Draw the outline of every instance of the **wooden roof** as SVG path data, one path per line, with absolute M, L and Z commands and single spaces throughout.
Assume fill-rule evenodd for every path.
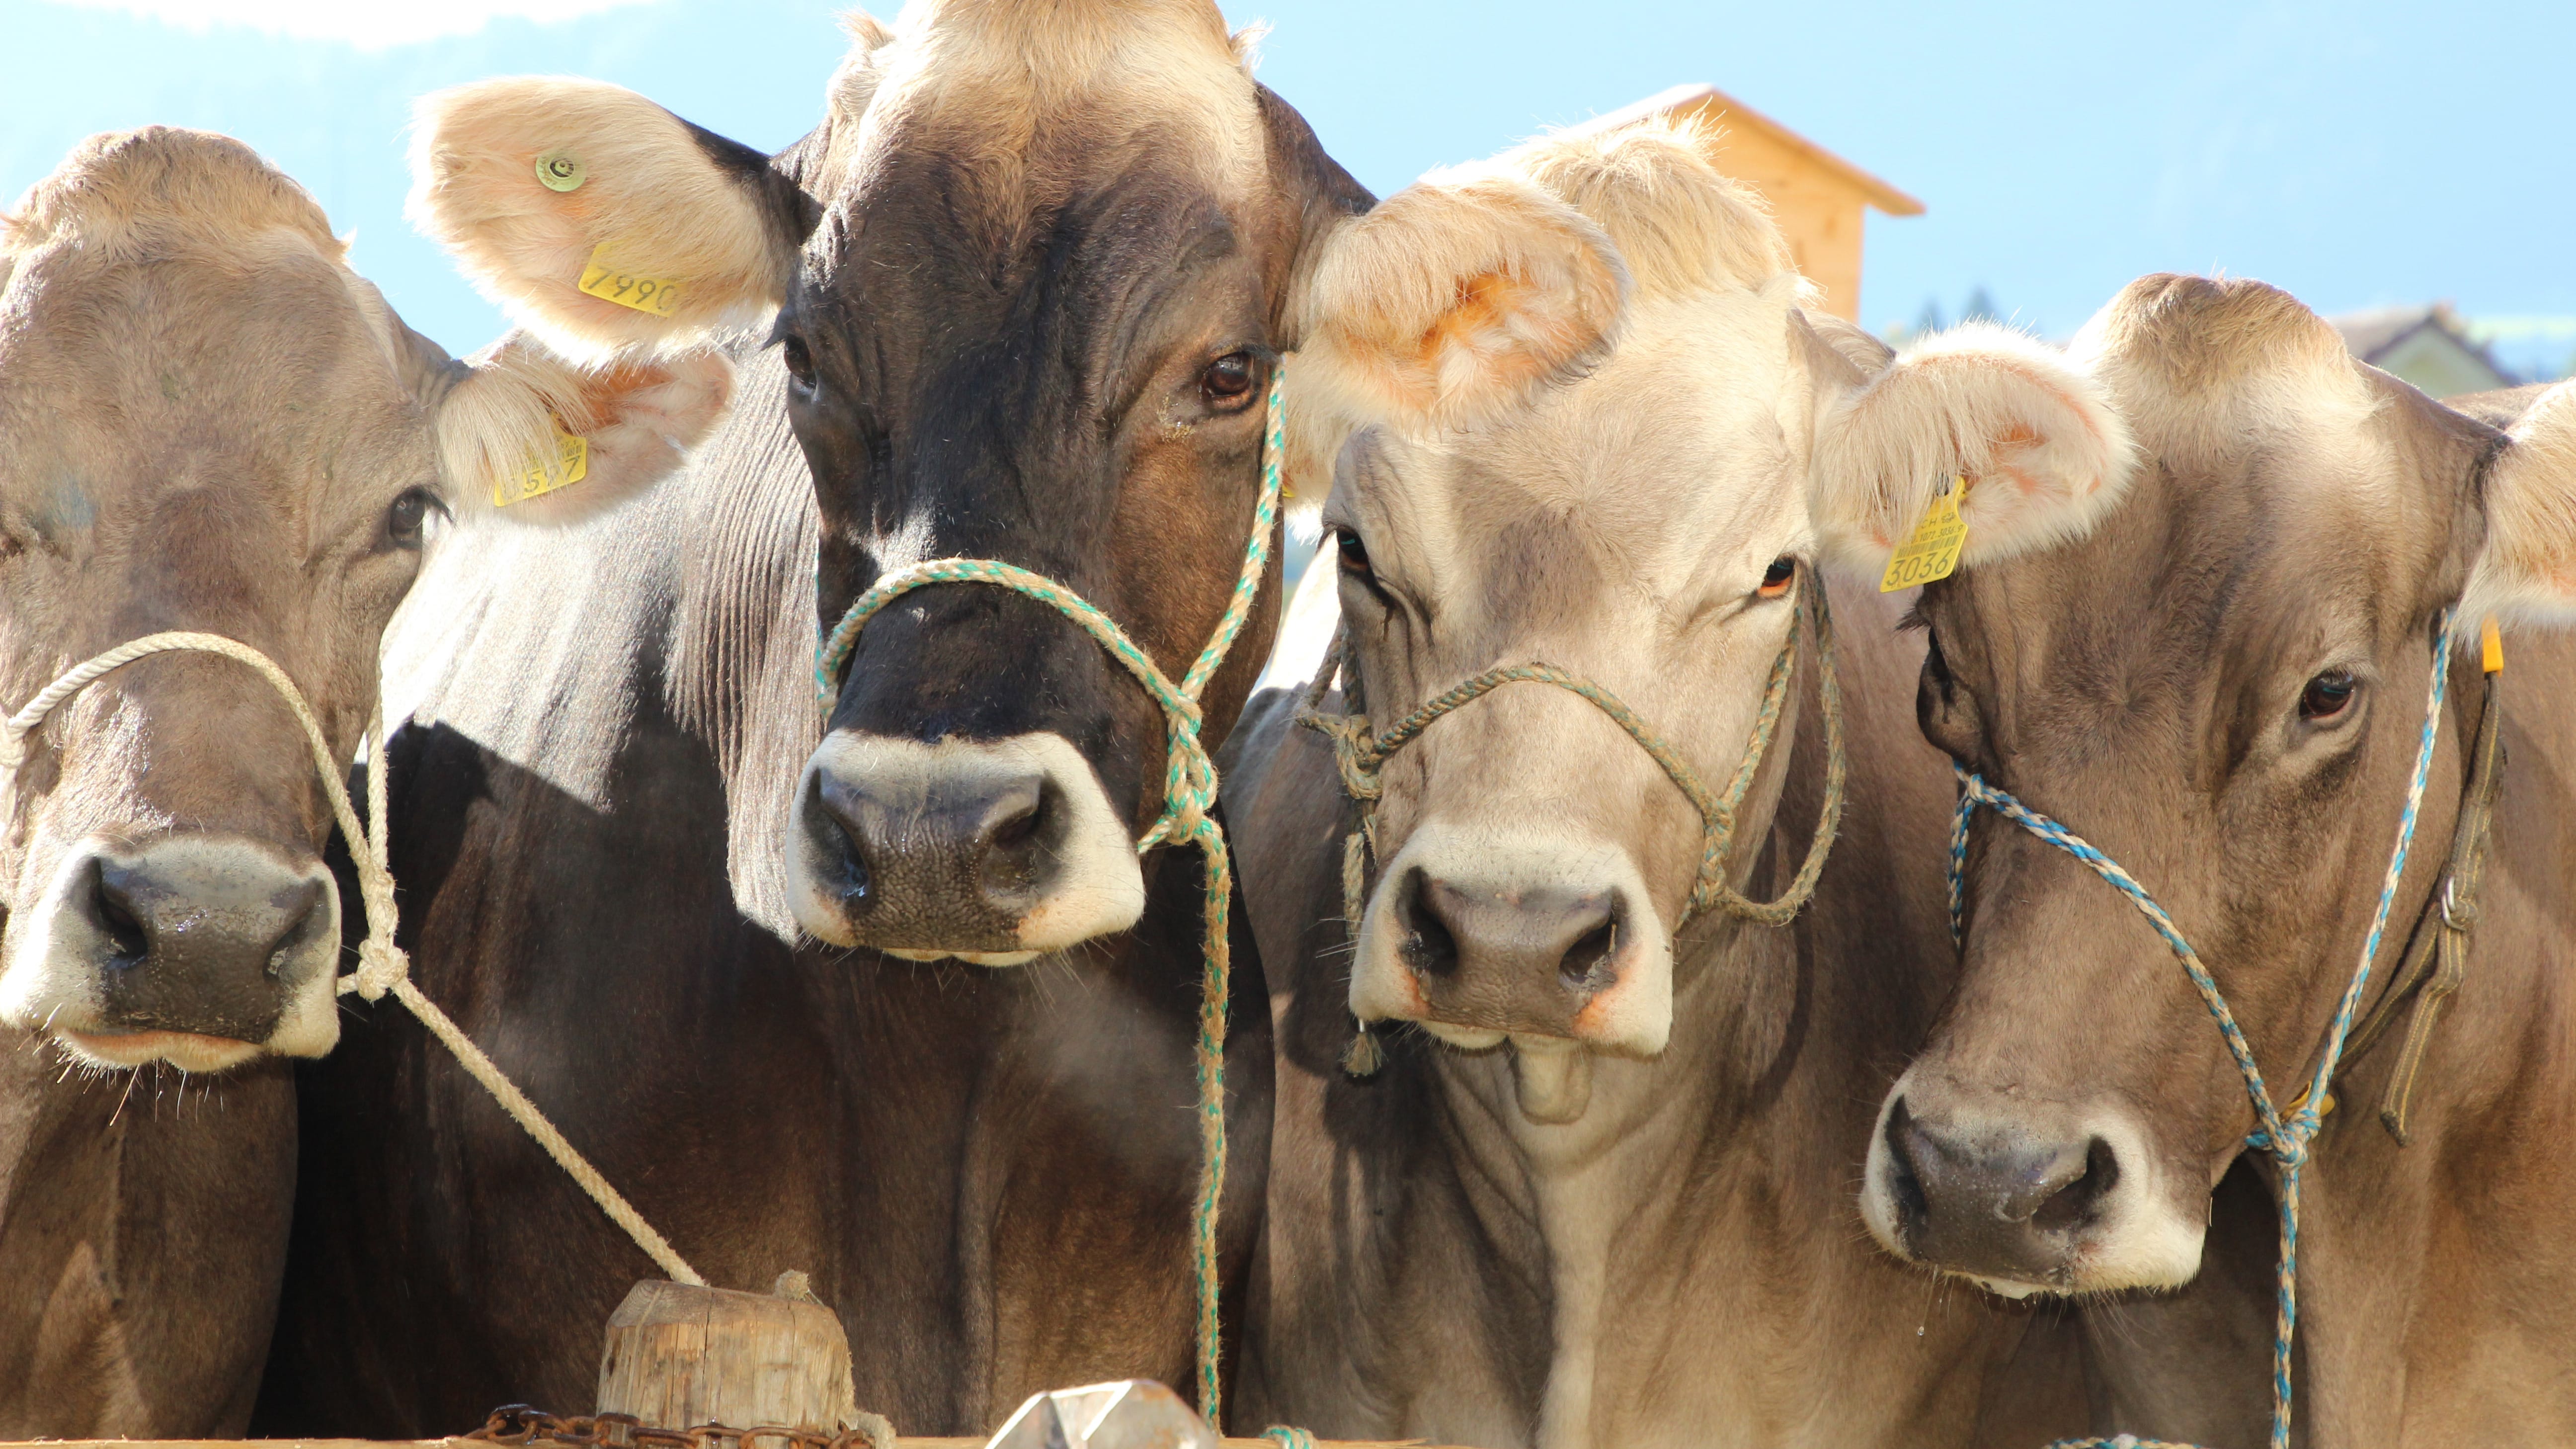
M 1677 111 L 1713 112 L 1731 131 L 1760 133 L 1813 164 L 1816 168 L 1848 184 L 1871 205 L 1892 216 L 1912 216 L 1924 213 L 1925 204 L 1708 84 L 1684 84 L 1594 118 L 1570 129 L 1581 133 L 1613 129 L 1656 114 Z

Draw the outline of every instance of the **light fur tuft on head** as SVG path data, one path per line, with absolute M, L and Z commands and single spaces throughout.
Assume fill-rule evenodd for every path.
M 1811 509 L 1827 545 L 1842 563 L 1874 575 L 1953 480 L 1965 480 L 1963 562 L 1994 560 L 2063 543 L 2090 531 L 2123 494 L 2137 456 L 2129 429 L 2102 384 L 2041 341 L 1999 326 L 1973 323 L 1932 337 L 1899 355 L 1892 365 L 1828 404 L 1819 422 L 1810 480 Z
M 707 155 L 686 123 L 637 94 L 605 83 L 571 78 L 507 78 L 453 88 L 426 96 L 418 106 L 410 213 L 416 225 L 447 247 L 476 286 L 560 353 L 586 362 L 692 346 L 712 331 L 754 323 L 782 299 L 786 268 L 751 190 Z M 580 292 L 585 270 L 601 247 L 602 264 L 678 286 L 680 300 L 668 318 Z M 555 155 L 571 157 L 584 173 L 578 188 L 557 192 L 539 181 L 537 161 Z
M 1521 176 L 1563 200 L 1602 227 L 1621 252 L 1641 296 L 1682 296 L 1714 287 L 1758 288 L 1793 266 L 1789 249 L 1760 194 L 1721 173 L 1711 161 L 1719 135 L 1713 122 L 1656 117 L 1603 132 L 1562 132 L 1538 138 L 1496 159 L 1496 167 Z
M 260 232 L 283 232 L 298 237 L 334 263 L 343 260 L 346 246 L 333 235 L 321 208 L 301 186 L 238 140 L 217 133 L 152 125 L 132 131 L 95 134 L 80 143 L 54 171 L 30 187 L 12 212 L 0 213 L 0 249 L 27 252 L 55 243 L 73 244 L 113 257 L 174 249 L 220 251 Z

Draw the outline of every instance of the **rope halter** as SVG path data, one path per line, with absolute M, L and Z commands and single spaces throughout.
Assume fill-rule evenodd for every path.
M 1751 900 L 1728 882 L 1728 862 L 1746 796 L 1774 741 L 1797 663 L 1800 630 L 1796 622 L 1771 666 L 1756 722 L 1725 794 L 1718 797 L 1674 747 L 1604 685 L 1548 663 L 1501 666 L 1477 675 L 1422 703 L 1379 733 L 1365 713 L 1326 714 L 1317 706 L 1336 673 L 1356 671 L 1347 626 L 1318 676 L 1297 721 L 1329 739 L 1345 793 L 1357 804 L 1357 821 L 1345 840 L 1342 869 L 1344 922 L 1356 940 L 1364 912 L 1367 859 L 1375 850 L 1375 813 L 1383 792 L 1381 768 L 1396 751 L 1420 737 L 1433 721 L 1508 684 L 1527 682 L 1559 688 L 1591 703 L 1642 747 L 1690 802 L 1702 822 L 1701 853 L 1691 892 L 1673 935 L 1712 907 L 1734 918 L 1775 926 L 1787 925 L 1811 898 L 1838 830 L 1847 768 L 1833 629 L 1825 590 L 1808 569 L 1801 581 L 1801 608 L 1812 617 L 1817 638 L 1819 685 L 1828 745 L 1827 777 L 1820 817 L 1804 861 L 1783 894 L 1768 902 Z M 1344 1063 L 1354 1076 L 1372 1076 L 1383 1060 L 1364 1021 Z
M 342 778 L 344 773 L 308 700 L 282 668 L 259 650 L 220 635 L 171 630 L 137 638 L 70 668 L 0 725 L 0 768 L 14 773 L 29 755 L 29 737 L 57 707 L 110 671 L 157 653 L 189 651 L 220 655 L 250 666 L 277 692 L 295 716 L 358 874 L 368 933 L 359 950 L 359 970 L 337 979 L 336 992 L 374 1002 L 391 993 L 458 1057 L 460 1063 L 668 1276 L 683 1284 L 702 1285 L 704 1280 L 562 1135 L 455 1023 L 409 979 L 409 957 L 395 942 L 397 903 L 388 861 L 389 815 L 381 697 L 374 703 L 364 737 L 368 761 L 369 818 L 362 828 Z
M 2357 965 L 2340 999 L 2311 1079 L 2287 1113 L 2278 1108 L 2248 1043 L 2213 976 L 2162 906 L 2138 881 L 2097 847 L 1954 762 L 1960 790 L 1950 843 L 1949 908 L 1953 946 L 1963 943 L 1966 850 L 1976 809 L 1984 805 L 2082 863 L 2131 901 L 2173 952 L 2220 1031 L 2260 1124 L 2245 1144 L 2272 1157 L 2279 1166 L 2280 1251 L 2276 1278 L 2276 1336 L 2273 1358 L 2275 1401 L 2269 1441 L 2273 1449 L 2288 1449 L 2292 1416 L 2291 1355 L 2297 1320 L 2296 1261 L 2301 1172 L 2323 1119 L 2327 1094 L 2377 957 L 2398 885 L 2405 870 L 2436 747 L 2447 690 L 2450 612 L 2446 607 L 2433 619 L 2430 686 L 2414 766 L 2392 850 Z M 2059 1440 L 2048 1449 L 2082 1449 L 2136 1442 L 2126 1437 Z
M 818 703 L 827 723 L 862 628 L 894 600 L 917 589 L 942 584 L 981 584 L 1003 588 L 1048 605 L 1077 625 L 1132 674 L 1166 716 L 1167 753 L 1162 812 L 1135 844 L 1140 855 L 1161 844 L 1193 843 L 1205 856 L 1204 975 L 1195 1057 L 1202 1162 L 1193 1214 L 1192 1264 L 1196 1285 L 1196 1340 L 1199 1407 L 1211 1424 L 1220 1424 L 1217 1222 L 1226 1158 L 1223 1067 L 1230 976 L 1229 923 L 1232 882 L 1228 846 L 1212 813 L 1218 792 L 1218 775 L 1203 741 L 1201 697 L 1246 623 L 1267 567 L 1283 488 L 1285 366 L 1274 367 L 1267 393 L 1260 485 L 1242 566 L 1213 634 L 1177 685 L 1115 621 L 1093 604 L 1051 579 L 1011 564 L 991 559 L 950 558 L 919 563 L 883 576 L 854 602 L 818 647 L 815 670 Z

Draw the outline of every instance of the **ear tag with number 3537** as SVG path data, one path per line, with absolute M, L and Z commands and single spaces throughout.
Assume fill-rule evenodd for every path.
M 1964 478 L 1954 478 L 1948 488 L 1936 496 L 1911 534 L 1893 553 L 1880 582 L 1880 593 L 1892 592 L 1949 577 L 1957 569 L 1966 531 L 1959 509 L 1967 486 Z
M 568 487 L 586 478 L 589 446 L 586 437 L 561 432 L 558 428 L 553 453 L 530 459 L 514 477 L 494 479 L 493 500 L 496 507 L 506 507 Z

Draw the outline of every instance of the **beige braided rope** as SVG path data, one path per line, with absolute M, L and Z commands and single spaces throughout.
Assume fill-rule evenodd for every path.
M 217 654 L 250 666 L 283 698 L 300 724 L 339 828 L 351 846 L 368 927 L 357 972 L 338 978 L 337 992 L 376 1002 L 389 992 L 456 1056 L 461 1065 L 638 1246 L 675 1282 L 704 1287 L 704 1280 L 435 1003 L 410 980 L 408 955 L 395 944 L 396 898 L 388 863 L 389 819 L 382 708 L 379 700 L 367 724 L 369 828 L 362 829 L 318 719 L 302 692 L 278 665 L 262 652 L 223 636 L 175 630 L 141 637 L 99 654 L 65 672 L 0 725 L 0 770 L 14 771 L 28 756 L 28 738 L 59 705 L 100 677 L 135 660 L 163 652 L 190 651 Z

